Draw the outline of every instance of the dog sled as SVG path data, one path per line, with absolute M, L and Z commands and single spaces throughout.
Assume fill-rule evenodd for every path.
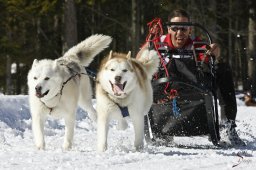
M 190 50 L 174 50 L 169 48 L 163 44 L 160 44 L 158 50 L 162 63 L 169 59 L 171 64 L 170 68 L 164 68 L 160 67 L 159 73 L 157 73 L 157 78 L 154 78 L 152 82 L 154 93 L 154 100 L 150 112 L 145 118 L 145 138 L 147 143 L 153 143 L 159 140 L 167 142 L 174 136 L 199 136 L 208 135 L 211 142 L 216 146 L 218 146 L 220 138 L 218 112 L 215 76 L 215 67 L 214 62 L 215 58 L 211 56 L 207 65 L 200 61 L 197 61 L 197 55 L 206 53 L 207 48 L 202 48 L 201 45 L 207 47 L 212 41 L 211 37 L 207 30 L 201 25 L 197 23 L 179 23 L 165 23 L 169 26 L 173 25 L 178 26 L 189 26 L 194 27 L 202 31 L 205 35 L 207 42 L 194 42 Z M 158 20 L 151 23 L 157 29 L 161 31 L 161 24 Z M 165 73 L 164 69 L 168 69 L 168 73 Z M 156 35 L 162 34 L 158 32 L 153 35 Z M 152 43 L 153 41 L 148 40 Z

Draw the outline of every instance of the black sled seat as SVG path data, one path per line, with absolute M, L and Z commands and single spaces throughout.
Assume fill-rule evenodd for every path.
M 166 48 L 166 47 L 158 49 L 162 58 L 166 58 L 168 56 L 170 60 L 170 64 L 166 66 L 170 76 L 167 77 L 159 71 L 158 76 L 159 77 L 152 82 L 154 93 L 154 100 L 150 112 L 145 118 L 145 138 L 147 142 L 153 142 L 157 139 L 166 140 L 173 136 L 197 136 L 208 135 L 214 145 L 218 145 L 220 139 L 216 91 L 215 84 L 215 75 L 213 58 L 212 57 L 207 66 L 201 62 L 198 62 L 195 58 L 195 54 L 204 53 L 207 49 L 196 48 L 193 46 L 192 50 L 171 50 Z M 170 95 L 172 90 L 176 91 L 175 94 Z M 201 44 L 205 42 L 197 42 Z M 168 91 L 168 93 L 164 93 L 164 91 Z M 192 25 L 194 23 L 188 23 Z

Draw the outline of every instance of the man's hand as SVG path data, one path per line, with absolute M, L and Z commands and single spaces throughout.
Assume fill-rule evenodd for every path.
M 211 45 L 210 43 L 209 48 L 206 52 L 207 55 L 212 55 L 216 57 L 217 58 L 221 57 L 220 56 L 220 46 L 219 48 L 218 44 L 214 43 L 212 44 Z

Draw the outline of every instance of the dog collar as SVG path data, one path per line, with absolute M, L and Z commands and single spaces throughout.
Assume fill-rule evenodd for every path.
M 122 107 L 118 105 L 119 109 L 120 108 L 122 116 L 124 117 L 128 117 L 129 115 L 128 107 Z

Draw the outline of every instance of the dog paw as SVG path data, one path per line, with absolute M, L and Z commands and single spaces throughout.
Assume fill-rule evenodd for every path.
M 69 142 L 65 142 L 63 145 L 63 149 L 66 150 L 70 150 L 72 148 L 72 144 Z
M 36 144 L 36 148 L 39 150 L 45 150 L 45 144 L 43 143 L 41 144 Z
M 144 144 L 141 144 L 134 146 L 135 150 L 136 151 L 140 152 L 143 151 L 144 147 Z
M 107 150 L 107 146 L 105 145 L 98 145 L 97 150 L 99 152 L 105 152 Z

